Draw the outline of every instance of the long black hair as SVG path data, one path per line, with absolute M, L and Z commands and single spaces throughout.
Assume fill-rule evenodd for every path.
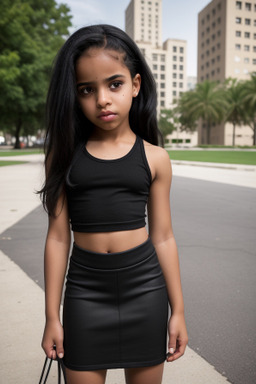
M 78 105 L 75 66 L 78 59 L 88 49 L 93 47 L 113 50 L 122 54 L 123 62 L 129 70 L 132 78 L 138 73 L 141 77 L 141 87 L 138 96 L 133 99 L 132 106 L 129 113 L 129 120 L 131 128 L 140 137 L 153 144 L 158 145 L 161 137 L 157 124 L 156 112 L 157 98 L 155 80 L 139 48 L 125 32 L 113 26 L 107 25 L 94 25 L 80 29 L 70 36 L 59 52 L 54 66 L 48 94 L 46 108 L 47 126 L 45 150 L 46 179 L 43 187 L 40 192 L 44 207 L 50 215 L 55 215 L 56 204 L 65 187 L 65 175 L 69 166 L 76 147 L 80 142 L 86 143 L 93 128 L 92 124 L 84 115 Z

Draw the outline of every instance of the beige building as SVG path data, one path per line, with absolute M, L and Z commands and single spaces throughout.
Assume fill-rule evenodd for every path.
M 213 0 L 199 13 L 198 18 L 198 81 L 201 82 L 207 79 L 211 80 L 222 81 L 227 78 L 231 77 L 243 80 L 250 78 L 250 73 L 256 71 L 256 0 L 245 1 L 227 0 Z M 211 132 L 211 144 L 232 145 L 232 124 L 223 124 L 212 127 Z M 235 140 L 237 145 L 252 145 L 252 137 L 253 133 L 251 127 L 237 127 Z M 206 132 L 201 125 L 199 128 L 199 143 L 202 144 L 206 143 Z
M 157 86 L 158 102 L 158 113 L 163 109 L 168 109 L 172 107 L 173 101 L 183 92 L 187 90 L 187 77 L 186 73 L 187 57 L 187 42 L 183 40 L 173 39 L 168 39 L 162 44 L 162 0 L 131 0 L 125 12 L 125 28 L 126 32 L 139 46 L 151 69 L 155 78 Z

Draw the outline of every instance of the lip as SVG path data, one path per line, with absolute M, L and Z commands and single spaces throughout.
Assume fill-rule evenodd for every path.
M 115 119 L 116 115 L 114 112 L 110 111 L 104 111 L 106 112 L 101 112 L 98 116 L 98 118 L 104 121 L 111 121 Z

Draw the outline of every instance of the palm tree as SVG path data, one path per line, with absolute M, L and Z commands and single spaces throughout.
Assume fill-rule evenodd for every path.
M 225 91 L 226 99 L 228 104 L 226 114 L 225 121 L 229 122 L 233 124 L 233 132 L 232 145 L 235 146 L 235 131 L 237 125 L 242 125 L 245 120 L 245 109 L 243 105 L 243 84 L 236 79 L 228 79 L 226 82 L 226 93 Z
M 206 124 L 207 134 L 206 132 L 207 140 L 207 144 L 210 144 L 210 136 L 211 124 L 220 122 L 223 118 L 227 104 L 224 97 L 224 89 L 219 83 L 206 80 L 202 83 L 198 83 L 195 89 L 191 91 L 184 93 L 181 98 L 179 103 L 180 111 L 183 117 L 186 122 L 190 121 L 189 125 L 193 125 L 193 123 L 201 118 Z
M 247 124 L 252 128 L 253 132 L 253 145 L 256 145 L 256 72 L 255 72 L 251 74 L 251 79 L 244 82 L 243 84 L 243 88 L 242 92 L 243 96 L 243 101 L 246 115 L 247 119 Z

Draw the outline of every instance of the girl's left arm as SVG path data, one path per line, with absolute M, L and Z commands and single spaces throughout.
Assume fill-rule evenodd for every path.
M 172 228 L 170 206 L 170 191 L 172 176 L 172 170 L 169 156 L 164 149 L 157 147 L 151 147 L 149 161 L 152 173 L 153 182 L 152 182 L 148 204 L 149 234 L 156 250 L 161 268 L 163 272 L 166 283 L 169 301 L 171 309 L 171 316 L 168 326 L 169 340 L 168 344 L 169 352 L 167 362 L 176 360 L 184 354 L 188 339 L 184 314 L 184 304 L 181 285 L 179 262 L 177 247 Z

